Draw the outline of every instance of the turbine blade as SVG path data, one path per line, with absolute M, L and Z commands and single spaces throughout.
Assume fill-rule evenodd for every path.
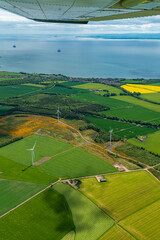
M 33 147 L 33 151 L 36 145 L 37 141 L 36 141 Z

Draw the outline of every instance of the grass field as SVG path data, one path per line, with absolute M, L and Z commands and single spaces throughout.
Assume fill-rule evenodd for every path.
M 39 195 L 18 208 L 4 217 L 0 221 L 0 232 L 1 240 L 15 240 L 19 239 L 28 240 L 28 239 L 33 240 L 37 239 L 40 240 L 61 240 L 66 234 L 74 229 L 74 225 L 71 213 L 67 203 L 64 197 L 52 189 L 49 189 Z
M 62 94 L 68 95 L 72 94 L 83 93 L 87 92 L 87 90 L 72 88 L 68 88 L 57 86 L 54 87 L 50 89 L 44 91 L 47 93 L 51 93 Z
M 115 134 L 123 138 L 125 138 L 124 137 L 128 139 L 134 137 L 135 137 L 138 135 L 144 135 L 150 133 L 152 133 L 156 131 L 156 129 L 152 128 L 136 126 L 137 125 L 133 124 L 122 122 L 106 119 L 103 119 L 91 117 L 86 117 L 87 119 L 91 121 L 91 123 L 92 123 L 108 132 L 109 132 L 110 128 L 112 128 Z
M 0 177 L 4 179 L 9 179 L 28 182 L 34 183 L 49 184 L 52 182 L 54 182 L 58 179 L 52 175 L 48 174 L 33 166 L 31 167 L 26 167 L 26 166 L 15 162 L 2 156 L 0 156 L 0 171 L 4 173 L 0 173 Z
M 160 112 L 160 106 L 156 104 L 151 103 L 141 100 L 138 99 L 130 96 L 117 96 L 113 97 L 114 99 L 123 101 L 137 105 L 145 108 L 156 112 Z
M 129 233 L 119 226 L 117 225 L 114 226 L 106 232 L 107 233 L 103 235 L 99 240 L 135 240 L 135 238 L 129 234 Z
M 63 85 L 71 87 L 74 86 L 82 84 L 85 84 L 85 82 L 81 82 L 75 81 L 76 82 L 72 81 L 67 81 L 62 83 Z
M 76 100 L 92 102 L 92 103 L 101 104 L 101 105 L 110 107 L 110 110 L 103 112 L 101 112 L 107 116 L 119 117 L 117 118 L 123 119 L 123 118 L 127 120 L 129 119 L 133 120 L 148 121 L 160 122 L 160 117 L 159 113 L 146 108 L 142 106 L 137 106 L 134 102 L 133 100 L 135 99 L 136 102 L 136 98 L 134 98 L 133 97 L 132 103 L 126 102 L 128 101 L 122 101 L 127 99 L 126 98 L 122 98 L 126 96 L 109 97 L 105 97 L 92 93 L 84 94 L 80 93 L 82 94 L 77 94 L 72 96 L 72 98 L 76 99 Z M 142 100 L 137 100 L 141 102 L 145 102 Z M 144 103 L 146 103 L 149 104 L 146 102 Z M 160 108 L 158 105 L 157 106 Z
M 116 170 L 113 166 L 106 162 L 91 154 L 80 149 L 73 149 L 56 157 L 55 157 L 48 161 L 38 166 L 38 168 L 48 173 L 58 177 L 69 177 L 71 178 L 83 176 L 90 176 L 98 174 L 113 172 L 117 171 Z
M 94 178 L 83 179 L 79 190 L 83 193 L 93 201 L 105 211 L 109 215 L 118 220 L 122 219 L 128 216 L 150 204 L 159 199 L 160 199 L 160 183 L 151 175 L 145 171 L 139 171 L 135 172 L 124 173 L 111 175 L 106 176 L 107 182 L 102 183 L 98 183 L 96 179 Z
M 7 112 L 7 111 L 12 109 L 12 107 L 4 106 L 0 106 L 0 115 L 1 115 Z
M 74 86 L 74 88 L 86 89 L 91 90 L 95 89 L 96 90 L 102 90 L 100 93 L 105 94 L 106 92 L 104 91 L 103 93 L 103 90 L 107 90 L 109 93 L 114 93 L 118 95 L 123 92 L 122 90 L 112 86 L 104 84 L 96 83 L 87 83 L 83 84 Z
M 75 231 L 76 233 L 75 240 L 80 240 L 84 239 L 91 240 L 96 240 L 108 229 L 112 226 L 114 225 L 114 221 L 98 208 L 98 207 L 82 194 L 71 187 L 70 186 L 59 183 L 54 186 L 54 190 L 55 189 L 59 192 L 64 195 L 67 201 L 72 213 L 73 219 L 75 226 Z
M 27 94 L 31 92 L 34 92 L 40 89 L 41 88 L 33 86 L 19 85 L 14 85 L 12 86 L 0 86 L 0 99 L 4 99 L 6 98 L 19 96 Z
M 22 202 L 27 199 L 41 190 L 45 188 L 45 185 L 32 183 L 20 182 L 12 180 L 0 180 L 0 215 L 2 215 Z
M 160 103 L 160 93 L 151 93 L 147 94 L 143 94 L 139 97 L 155 102 Z
M 149 134 L 146 139 L 143 140 L 143 142 L 139 141 L 139 140 L 134 138 L 129 140 L 128 141 L 128 142 L 137 146 L 145 148 L 147 150 L 160 155 L 160 133 L 159 131 L 152 134 Z
M 120 225 L 133 234 L 136 238 L 137 239 L 150 240 L 148 239 L 155 240 L 159 239 L 160 233 L 160 227 L 159 229 L 160 223 L 160 200 L 146 207 L 141 209 L 141 210 L 130 216 L 120 222 Z
M 124 153 L 128 156 L 137 160 L 138 160 L 143 163 L 151 166 L 155 165 L 160 163 L 160 157 L 156 156 L 155 156 L 147 151 L 148 150 L 141 149 L 138 147 L 132 144 L 128 143 L 125 144 L 117 147 L 116 146 L 116 150 L 117 150 Z
M 71 145 L 49 138 L 36 135 L 32 135 L 32 136 L 27 137 L 19 141 L 15 142 L 0 149 L 0 155 L 10 159 L 16 162 L 30 166 L 31 164 L 31 152 L 26 150 L 32 148 L 36 141 L 37 143 L 35 149 L 35 156 L 34 161 L 37 161 L 44 157 L 54 156 L 54 155 L 64 151 L 72 147 Z

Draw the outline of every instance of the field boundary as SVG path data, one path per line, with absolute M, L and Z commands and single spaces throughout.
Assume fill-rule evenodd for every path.
M 1 214 L 0 219 L 7 215 L 8 214 L 16 209 L 24 204 L 29 201 L 43 192 L 54 185 L 60 181 L 61 180 L 57 180 L 57 181 L 49 185 L 45 188 L 40 191 L 32 196 L 21 203 L 19 204 L 15 207 L 11 209 L 2 215 Z

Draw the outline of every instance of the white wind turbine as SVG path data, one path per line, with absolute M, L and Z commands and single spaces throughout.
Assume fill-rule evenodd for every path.
M 33 147 L 34 148 L 28 149 L 26 150 L 31 151 L 31 155 L 32 163 L 32 167 L 34 164 L 34 150 L 36 145 L 36 141 Z

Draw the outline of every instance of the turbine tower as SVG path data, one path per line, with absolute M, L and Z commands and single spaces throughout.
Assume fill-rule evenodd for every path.
M 32 167 L 34 164 L 34 150 L 36 145 L 36 141 L 33 147 L 34 148 L 28 149 L 26 150 L 31 151 L 31 155 L 32 163 Z
M 60 122 L 59 119 L 60 112 L 59 108 L 59 104 L 58 106 L 57 113 L 58 124 Z
M 111 145 L 111 141 L 113 130 L 112 128 L 109 132 L 110 136 L 110 147 Z

